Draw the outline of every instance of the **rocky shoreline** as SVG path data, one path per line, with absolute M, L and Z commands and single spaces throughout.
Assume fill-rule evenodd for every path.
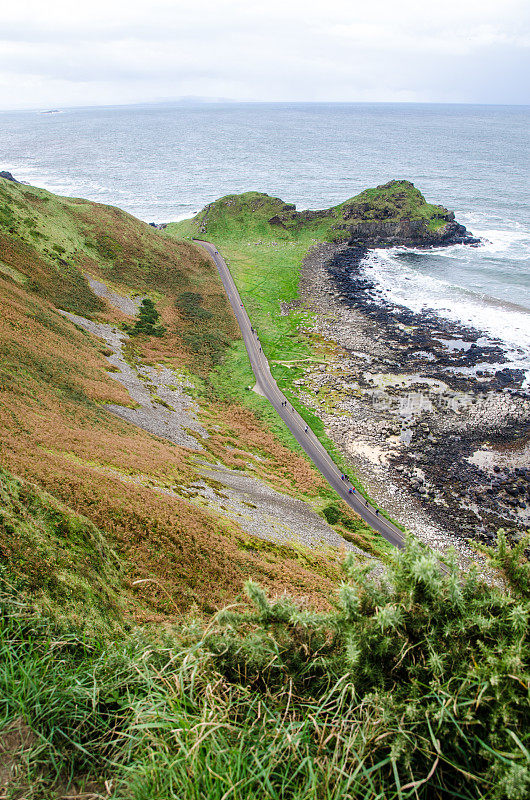
M 353 463 L 369 489 L 400 521 L 439 548 L 451 543 L 465 556 L 467 538 L 492 543 L 501 526 L 516 540 L 530 523 L 530 394 L 523 389 L 524 374 L 507 366 L 507 359 L 501 344 L 487 339 L 480 331 L 448 321 L 427 310 L 419 314 L 384 301 L 377 287 L 364 274 L 360 264 L 368 251 L 362 246 L 315 244 L 304 261 L 297 305 L 312 311 L 316 331 L 328 345 L 327 365 L 312 366 L 298 383 L 302 400 L 322 417 L 328 433 Z

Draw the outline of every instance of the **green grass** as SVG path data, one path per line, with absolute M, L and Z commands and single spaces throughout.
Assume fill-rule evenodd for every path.
M 0 262 L 0 273 L 2 273 L 13 279 L 14 281 L 20 285 L 24 285 L 27 281 L 27 277 L 21 273 L 19 271 Z
M 298 454 L 303 454 L 303 449 L 271 405 L 268 400 L 248 388 L 254 386 L 255 380 L 244 344 L 241 340 L 232 345 L 220 366 L 210 374 L 210 382 L 216 393 L 223 398 L 234 398 L 248 407 L 264 422 L 278 440 Z M 332 457 L 337 466 L 345 473 L 351 472 L 349 464 L 337 447 L 326 435 L 322 421 L 315 415 L 300 404 L 296 397 L 291 392 L 290 397 L 292 405 L 311 427 Z M 358 545 L 367 551 L 386 561 L 392 549 L 383 537 L 359 520 L 359 531 L 363 537 L 362 542 L 357 536 L 351 537 L 340 521 L 340 535 Z M 337 502 L 337 495 L 331 487 L 320 489 L 318 506 L 320 511 L 328 505 Z M 360 479 L 352 474 L 351 478 L 354 486 L 368 497 Z M 336 521 L 327 520 L 333 526 Z
M 335 211 L 338 215 L 346 217 L 350 222 L 377 221 L 393 222 L 403 219 L 424 221 L 427 228 L 432 231 L 437 231 L 443 227 L 447 219 L 448 211 L 443 206 L 427 203 L 421 192 L 411 183 L 407 181 L 392 181 L 385 185 L 366 190 L 355 197 L 336 207 Z
M 7 471 L 0 467 L 0 551 L 2 558 L 0 577 L 21 594 L 30 598 L 36 607 L 58 619 L 67 619 L 86 629 L 102 631 L 121 623 L 123 607 L 123 591 L 122 584 L 125 565 L 109 545 L 105 536 L 87 519 L 39 488 L 14 477 Z
M 350 474 L 351 466 L 339 449 L 329 438 L 319 417 L 300 403 L 294 382 L 304 377 L 306 364 L 326 362 L 319 343 L 311 333 L 312 316 L 304 311 L 291 310 L 288 314 L 282 314 L 282 303 L 290 303 L 297 298 L 301 263 L 311 246 L 330 237 L 329 219 L 317 219 L 307 224 L 286 229 L 268 224 L 270 216 L 281 211 L 285 204 L 274 198 L 250 192 L 239 196 L 230 196 L 212 204 L 193 219 L 167 225 L 166 234 L 172 236 L 206 238 L 215 243 L 226 260 L 253 325 L 257 330 L 273 375 L 282 391 L 311 428 L 341 470 Z M 299 452 L 300 447 L 265 402 L 256 400 L 245 388 L 254 385 L 254 378 L 242 344 L 233 345 L 212 380 L 233 398 L 253 408 L 292 449 Z M 425 205 L 422 195 L 412 187 L 413 192 L 407 188 L 412 197 L 408 206 L 414 202 Z M 356 488 L 370 499 L 359 477 L 352 476 Z M 199 229 L 206 224 L 206 233 Z
M 150 226 L 119 209 L 76 198 L 61 197 L 35 187 L 30 187 L 0 179 L 0 249 L 2 253 L 0 272 L 62 308 L 88 317 L 105 310 L 105 304 L 91 291 L 84 273 L 104 274 L 104 280 L 119 291 L 153 295 L 152 299 L 157 300 L 187 288 L 194 289 L 201 281 L 208 285 L 206 295 L 211 293 L 212 270 L 205 258 L 199 258 L 196 250 L 188 244 L 166 241 Z M 222 320 L 215 321 L 222 326 Z
M 337 588 L 334 610 L 327 614 L 311 613 L 286 596 L 272 601 L 251 581 L 246 588 L 252 610 L 227 609 L 208 622 L 189 618 L 180 626 L 156 636 L 138 632 L 108 638 L 83 636 L 73 626 L 52 624 L 7 591 L 1 596 L 0 659 L 0 731 L 17 724 L 28 725 L 33 736 L 18 770 L 8 784 L 7 799 L 49 800 L 70 794 L 67 787 L 94 780 L 105 797 L 105 780 L 116 800 L 330 800 L 480 800 L 525 800 L 530 789 L 530 734 L 528 730 L 530 570 L 522 552 L 528 541 L 511 551 L 502 536 L 492 561 L 504 571 L 505 591 L 485 585 L 473 573 L 462 581 L 453 563 L 448 576 L 441 573 L 435 557 L 412 540 L 404 553 L 396 553 L 385 580 L 375 581 L 346 561 L 344 583 Z
M 255 218 L 252 208 L 253 193 L 243 196 L 248 200 L 249 208 L 243 204 L 239 213 L 234 217 L 230 206 L 228 211 L 221 209 L 217 218 L 209 223 L 208 233 L 225 256 L 251 319 L 258 331 L 274 375 L 282 387 L 288 389 L 294 380 L 303 375 L 302 365 L 314 356 L 306 336 L 302 334 L 300 328 L 311 323 L 306 313 L 296 312 L 281 316 L 280 302 L 288 303 L 296 298 L 299 279 L 299 266 L 308 249 L 317 240 L 305 231 L 293 238 L 291 233 L 272 231 L 261 217 Z M 226 386 L 230 385 L 230 373 L 241 357 L 226 359 L 224 367 L 225 375 L 218 374 L 218 381 Z M 167 226 L 168 235 L 184 235 L 190 230 L 191 220 Z M 244 388 L 254 380 L 249 366 L 246 372 L 250 379 L 243 386 L 239 380 L 235 381 L 234 391 L 241 400 L 245 401 Z M 292 367 L 282 366 L 279 361 L 294 362 Z M 267 207 L 267 213 L 271 213 L 271 208 Z M 238 370 L 241 375 L 242 363 Z

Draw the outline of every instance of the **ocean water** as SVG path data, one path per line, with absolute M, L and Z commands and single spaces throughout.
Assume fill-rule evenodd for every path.
M 187 106 L 167 105 L 73 109 L 51 114 L 35 112 L 0 112 L 0 168 L 12 171 L 17 178 L 60 194 L 79 196 L 119 206 L 146 221 L 166 222 L 189 216 L 221 195 L 253 189 L 275 195 L 302 208 L 327 208 L 365 189 L 398 177 L 412 180 L 429 201 L 443 204 L 484 243 L 476 248 L 460 246 L 426 251 L 396 249 L 373 251 L 364 267 L 379 283 L 386 297 L 416 310 L 430 307 L 443 316 L 470 324 L 505 343 L 512 364 L 530 371 L 530 183 L 528 175 L 530 148 L 530 107 L 402 104 L 228 104 Z

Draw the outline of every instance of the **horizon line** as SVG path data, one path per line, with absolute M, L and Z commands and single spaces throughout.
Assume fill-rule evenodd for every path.
M 464 106 L 529 108 L 530 102 L 510 103 L 467 101 L 420 101 L 398 100 L 379 101 L 361 100 L 237 100 L 229 98 L 212 99 L 197 97 L 183 98 L 171 100 L 149 100 L 126 103 L 109 103 L 85 105 L 58 105 L 52 108 L 48 106 L 35 106 L 20 108 L 0 108 L 0 113 L 60 113 L 64 111 L 121 108 L 134 108 L 164 106 L 192 107 L 197 106 L 265 105 L 378 105 L 417 106 Z

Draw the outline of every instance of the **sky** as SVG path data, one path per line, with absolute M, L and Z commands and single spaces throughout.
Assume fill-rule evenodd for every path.
M 168 101 L 190 96 L 248 101 L 431 102 L 530 104 L 530 3 L 526 0 L 362 0 L 146 0 L 90 0 L 76 8 L 73 0 L 20 0 L 4 4 L 0 34 L 0 109 L 47 108 Z

